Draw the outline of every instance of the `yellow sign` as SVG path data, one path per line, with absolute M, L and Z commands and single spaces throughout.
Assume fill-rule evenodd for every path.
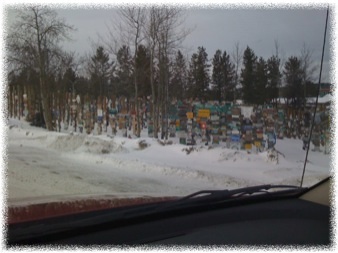
M 193 112 L 187 112 L 186 114 L 188 119 L 193 119 Z
M 248 150 L 252 148 L 252 144 L 248 143 L 249 144 L 245 144 L 245 149 Z
M 254 145 L 259 148 L 260 146 L 261 148 L 261 142 L 260 141 L 256 141 L 255 140 Z
M 198 117 L 203 118 L 209 118 L 210 116 L 210 110 L 208 109 L 202 109 L 198 111 Z

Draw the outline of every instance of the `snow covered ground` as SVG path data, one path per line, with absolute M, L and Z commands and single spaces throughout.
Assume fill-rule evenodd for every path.
M 5 170 L 6 176 L 8 204 L 12 204 L 38 197 L 44 199 L 53 199 L 61 196 L 107 194 L 119 196 L 180 196 L 204 189 L 230 189 L 261 184 L 288 184 L 299 185 L 306 153 L 302 148 L 302 141 L 293 139 L 277 140 L 276 149 L 280 152 L 278 164 L 267 160 L 267 152 L 259 153 L 228 149 L 222 144 L 209 147 L 198 141 L 193 151 L 188 154 L 185 149 L 190 147 L 179 144 L 178 138 L 172 138 L 173 144 L 162 146 L 157 140 L 147 137 L 147 132 L 143 131 L 140 139 L 130 139 L 119 136 L 113 137 L 109 131 L 99 136 L 76 133 L 68 133 L 49 132 L 40 128 L 33 127 L 23 120 L 9 119 L 7 125 L 7 166 Z M 309 186 L 330 175 L 331 156 L 318 152 L 310 151 L 303 186 Z M 140 148 L 139 140 L 147 144 L 146 148 Z

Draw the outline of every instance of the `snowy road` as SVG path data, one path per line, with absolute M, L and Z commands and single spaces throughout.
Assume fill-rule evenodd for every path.
M 137 139 L 128 139 L 120 137 L 111 138 L 106 135 L 98 136 L 88 136 L 84 134 L 76 134 L 49 132 L 41 129 L 31 127 L 24 121 L 11 121 L 12 127 L 8 130 L 7 165 L 7 187 L 8 201 L 12 203 L 31 198 L 59 196 L 103 194 L 111 194 L 121 196 L 170 196 L 185 195 L 203 189 L 216 189 L 235 188 L 268 183 L 298 184 L 302 172 L 305 153 L 301 148 L 299 140 L 280 140 L 276 147 L 285 157 L 280 155 L 278 164 L 268 163 L 266 153 L 253 153 L 249 154 L 245 151 L 229 150 L 220 145 L 211 149 L 201 144 L 197 145 L 196 149 L 188 155 L 184 150 L 185 146 L 181 145 L 174 141 L 173 145 L 163 146 L 151 138 L 141 138 L 149 144 L 147 148 L 140 150 Z M 312 152 L 309 157 L 309 162 L 304 182 L 309 185 L 330 174 L 330 156 Z
M 155 175 L 145 170 L 136 171 L 135 168 L 132 172 L 129 162 L 129 168 L 123 169 L 123 161 L 114 165 L 114 161 L 107 162 L 99 157 L 92 157 L 92 159 L 81 159 L 77 156 L 73 157 L 48 150 L 39 148 L 10 145 L 8 151 L 9 160 L 8 161 L 8 187 L 9 199 L 52 195 L 77 194 L 83 195 L 88 194 L 113 193 L 144 194 L 165 194 L 174 190 L 175 186 L 166 184 Z

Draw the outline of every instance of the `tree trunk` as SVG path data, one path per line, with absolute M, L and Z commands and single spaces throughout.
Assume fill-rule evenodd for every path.
M 158 138 L 157 131 L 157 123 L 155 115 L 156 115 L 155 108 L 156 102 L 156 98 L 154 80 L 154 71 L 153 64 L 154 46 L 152 46 L 151 51 L 150 68 L 150 79 L 152 94 L 152 98 L 151 100 L 152 104 L 151 115 L 153 123 L 153 137 L 157 139 Z
M 160 118 L 159 125 L 161 128 L 161 140 L 163 137 L 163 110 L 162 112 L 163 96 L 162 90 L 163 84 L 163 75 L 162 60 L 161 55 L 162 57 L 161 50 L 161 45 L 159 44 L 158 54 L 159 64 L 159 74 L 158 91 L 157 93 L 158 97 L 157 102 L 158 102 L 157 106 L 158 118 L 160 114 Z
M 51 111 L 49 107 L 49 101 L 48 90 L 46 86 L 45 77 L 44 79 L 43 74 L 40 74 L 40 83 L 41 99 L 41 103 L 43 116 L 45 121 L 46 127 L 47 130 L 52 131 L 53 129 L 52 122 Z
M 135 92 L 135 106 L 137 125 L 137 131 L 136 133 L 137 137 L 140 137 L 140 122 L 139 111 L 138 94 L 138 89 L 136 73 L 136 67 L 135 70 L 134 76 Z
M 13 117 L 13 87 L 11 84 L 9 87 L 8 102 L 9 108 L 8 106 L 9 116 L 12 117 Z
M 168 140 L 168 119 L 169 121 L 168 112 L 168 108 L 169 100 L 168 102 L 169 96 L 169 72 L 167 59 L 168 59 L 166 55 L 165 73 L 165 106 L 165 120 L 166 120 L 165 124 L 166 130 L 165 135 L 165 139 Z

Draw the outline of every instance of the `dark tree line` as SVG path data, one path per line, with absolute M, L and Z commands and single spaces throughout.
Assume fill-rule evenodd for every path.
M 38 7 L 33 7 L 20 12 L 18 21 L 9 34 L 6 46 L 8 61 L 11 69 L 8 73 L 8 108 L 10 116 L 17 115 L 17 105 L 22 103 L 22 97 L 25 93 L 30 110 L 42 112 L 47 124 L 47 129 L 52 130 L 51 124 L 52 108 L 59 111 L 59 120 L 69 120 L 71 102 L 78 96 L 84 101 L 97 101 L 102 107 L 106 98 L 117 98 L 122 96 L 135 101 L 137 111 L 140 110 L 139 98 L 150 98 L 152 117 L 155 125 L 160 123 L 160 115 L 166 116 L 169 102 L 175 99 L 197 99 L 201 101 L 213 100 L 232 102 L 240 98 L 247 104 L 277 103 L 277 98 L 282 97 L 289 99 L 289 103 L 295 106 L 301 106 L 306 96 L 315 96 L 316 86 L 310 81 L 314 70 L 309 51 L 304 45 L 300 56 L 290 56 L 282 66 L 278 53 L 266 59 L 257 56 L 249 46 L 241 54 L 237 43 L 236 51 L 231 53 L 218 49 L 210 61 L 205 47 L 201 46 L 188 59 L 178 47 L 180 41 L 186 37 L 188 33 L 179 34 L 174 32 L 180 15 L 180 10 L 167 8 L 153 8 L 147 9 L 137 8 L 124 10 L 122 17 L 126 20 L 126 34 L 133 34 L 133 44 L 121 44 L 114 52 L 104 43 L 96 47 L 91 55 L 81 62 L 75 60 L 74 55 L 64 52 L 59 46 L 59 42 L 67 37 L 73 28 L 58 18 L 55 11 Z M 78 68 L 82 65 L 81 74 Z

